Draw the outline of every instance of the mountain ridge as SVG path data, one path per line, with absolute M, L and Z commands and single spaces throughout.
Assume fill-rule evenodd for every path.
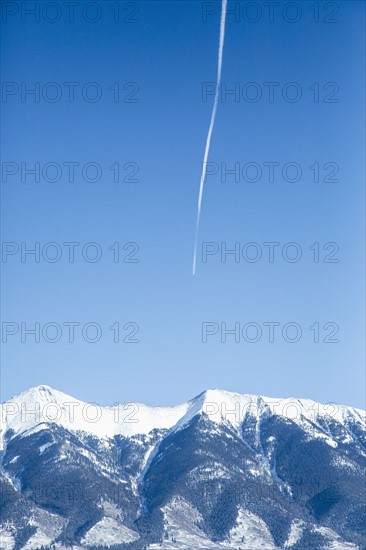
M 47 385 L 40 385 L 31 388 L 1 403 L 1 430 L 4 431 L 8 426 L 8 418 L 12 429 L 17 428 L 19 432 L 28 430 L 32 424 L 30 417 L 33 411 L 18 405 L 27 404 L 39 405 L 39 412 L 35 407 L 35 416 L 39 415 L 38 423 L 42 423 L 42 411 L 47 421 L 53 414 L 41 410 L 40 406 L 52 409 L 51 402 L 66 411 L 66 427 L 73 429 L 83 429 L 99 435 L 112 436 L 118 433 L 125 435 L 133 435 L 139 433 L 147 433 L 154 428 L 160 429 L 173 427 L 175 423 L 184 422 L 184 416 L 188 422 L 192 415 L 203 412 L 209 415 L 212 420 L 220 421 L 224 415 L 233 424 L 240 425 L 248 411 L 253 414 L 256 408 L 259 415 L 261 408 L 269 407 L 272 414 L 276 414 L 293 419 L 301 414 L 308 417 L 305 413 L 311 412 L 314 420 L 319 413 L 342 421 L 346 415 L 350 414 L 361 419 L 365 416 L 365 411 L 354 407 L 332 403 L 323 404 L 310 399 L 296 398 L 272 398 L 257 394 L 243 394 L 216 389 L 205 390 L 190 400 L 171 406 L 149 406 L 142 403 L 130 402 L 104 406 L 79 400 Z M 95 406 L 102 418 L 95 417 L 95 421 L 83 411 L 80 419 L 78 406 L 89 408 Z M 117 431 L 113 432 L 107 428 L 108 421 L 115 424 Z M 119 420 L 121 411 L 127 411 L 121 426 Z M 130 407 L 133 411 L 127 412 Z M 97 423 L 101 429 L 96 428 Z M 229 408 L 234 404 L 234 409 Z
M 1 404 L 0 501 L 0 548 L 7 550 L 35 550 L 70 547 L 76 550 L 137 550 L 154 549 L 173 550 L 220 549 L 245 550 L 366 550 L 366 505 L 364 492 L 366 457 L 366 431 L 363 410 L 332 404 L 321 404 L 308 399 L 274 398 L 216 390 L 206 390 L 187 402 L 171 407 L 149 407 L 143 404 L 127 403 L 105 407 L 81 401 L 41 384 Z

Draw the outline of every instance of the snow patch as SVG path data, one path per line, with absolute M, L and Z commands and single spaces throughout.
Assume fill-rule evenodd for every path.
M 43 454 L 43 452 L 53 444 L 53 442 L 49 442 L 45 444 L 40 446 L 39 449 L 39 453 L 42 454 Z
M 325 527 L 319 527 L 314 530 L 321 534 L 328 539 L 328 543 L 327 550 L 359 550 L 359 547 L 351 543 L 345 542 L 336 532 L 329 528 Z
M 0 527 L 0 532 L 1 550 L 13 550 L 13 549 L 15 545 L 15 534 L 14 529 L 10 526 L 3 526 L 5 527 Z
M 90 529 L 81 541 L 81 543 L 88 546 L 97 545 L 104 545 L 109 546 L 132 542 L 139 539 L 139 535 L 134 531 L 125 526 L 119 519 L 105 516 Z
M 220 544 L 211 542 L 199 526 L 203 519 L 197 509 L 180 497 L 175 497 L 170 503 L 162 508 L 164 515 L 164 538 L 162 544 L 153 544 L 149 546 L 149 550 L 184 550 L 188 549 L 217 550 L 223 548 Z
M 277 549 L 272 536 L 265 522 L 256 515 L 242 508 L 240 508 L 237 519 L 236 526 L 230 530 L 229 545 L 233 548 L 239 548 L 242 550 L 253 550 L 256 548 L 264 548 L 267 550 L 275 550 Z
M 296 519 L 292 522 L 289 535 L 287 540 L 284 545 L 284 548 L 290 548 L 296 544 L 301 538 L 303 532 L 304 526 L 304 522 Z

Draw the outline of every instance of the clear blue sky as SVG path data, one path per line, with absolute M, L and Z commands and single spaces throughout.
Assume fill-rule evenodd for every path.
M 219 19 L 219 3 L 147 1 L 121 5 L 120 22 L 113 21 L 112 1 L 100 2 L 101 14 L 76 9 L 73 23 L 62 2 L 59 11 L 41 14 L 39 23 L 29 13 L 4 14 L 2 41 L 3 119 L 3 164 L 2 185 L 2 239 L 9 243 L 59 243 L 63 255 L 56 263 L 28 256 L 22 264 L 20 252 L 8 255 L 3 263 L 2 321 L 20 329 L 2 347 L 2 399 L 44 383 L 85 400 L 101 402 L 138 401 L 153 404 L 177 403 L 213 387 L 245 393 L 304 397 L 364 407 L 364 163 L 364 2 L 352 1 L 338 2 L 339 12 L 333 15 L 327 2 L 319 2 L 319 23 L 309 1 L 296 2 L 302 13 L 283 13 L 283 1 L 271 20 L 262 1 L 255 4 L 261 11 L 245 13 L 245 2 L 228 2 L 240 6 L 236 18 L 228 14 L 223 65 L 223 87 L 240 89 L 240 98 L 221 95 L 209 159 L 219 171 L 206 179 L 199 242 L 214 242 L 232 248 L 235 242 L 252 257 L 255 248 L 245 249 L 245 243 L 255 242 L 264 256 L 258 262 L 236 261 L 230 256 L 222 263 L 219 252 L 199 262 L 195 278 L 191 271 L 198 186 L 213 96 L 202 102 L 202 84 L 216 80 Z M 220 340 L 220 324 L 245 326 L 249 322 L 257 323 L 264 332 L 259 342 Z M 63 327 L 60 341 L 52 343 L 25 334 L 21 343 L 21 322 L 29 326 L 54 322 Z M 64 322 L 97 323 L 103 334 L 98 343 L 85 342 L 76 328 L 74 342 L 70 343 Z M 113 263 L 112 243 L 138 242 L 137 263 Z M 111 324 L 137 322 L 139 343 L 114 343 Z M 80 248 L 86 243 L 97 242 L 103 256 L 94 264 L 82 259 Z M 295 241 L 301 248 L 303 258 L 294 264 L 282 258 L 283 244 Z M 281 328 L 290 321 L 302 327 L 302 336 L 296 344 L 285 341 Z M 138 165 L 137 182 L 114 182 L 110 166 L 119 161 L 123 178 Z M 303 171 L 299 181 L 285 181 L 281 171 L 288 162 L 296 163 Z M 222 177 L 222 166 L 249 169 L 247 178 Z M 337 242 L 336 263 L 324 263 L 324 243 Z M 84 178 L 80 169 L 88 162 L 97 163 L 103 175 L 93 183 L 93 166 Z M 39 162 L 41 171 L 39 183 L 23 171 L 21 163 L 29 167 Z M 219 331 L 202 342 L 202 322 L 211 322 Z M 68 262 L 65 242 L 79 242 L 74 263 Z M 265 242 L 278 242 L 274 263 L 269 263 Z M 339 324 L 338 343 L 323 342 L 334 326 L 325 323 Z M 23 91 L 38 82 L 40 87 L 39 103 Z M 268 322 L 280 323 L 273 343 L 268 342 Z M 138 102 L 113 102 L 118 81 L 121 95 Z M 52 182 L 54 166 L 44 169 L 50 161 L 62 168 L 58 181 Z M 75 181 L 70 183 L 66 163 L 76 162 Z M 274 182 L 268 180 L 268 162 L 277 162 Z M 314 262 L 314 251 L 308 247 L 320 242 L 320 262 Z M 67 82 L 75 82 L 75 100 L 70 102 Z M 324 181 L 334 168 L 336 162 L 338 182 Z M 315 343 L 313 325 L 320 325 L 320 342 Z M 314 181 L 314 163 L 320 163 L 319 182 Z M 269 100 L 269 82 L 275 82 L 273 102 Z M 103 94 L 97 102 L 88 101 L 97 90 Z M 254 173 L 259 164 L 263 174 L 256 183 Z M 255 102 L 248 101 L 256 92 L 263 96 Z M 302 93 L 298 102 L 291 102 L 294 93 Z M 287 179 L 296 179 L 290 166 Z M 50 100 L 61 91 L 59 101 Z

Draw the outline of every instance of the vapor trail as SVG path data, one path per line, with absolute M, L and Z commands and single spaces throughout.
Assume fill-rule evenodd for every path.
M 216 88 L 213 108 L 211 116 L 210 124 L 207 136 L 203 162 L 202 171 L 200 182 L 197 213 L 193 260 L 193 275 L 195 275 L 196 267 L 197 246 L 198 238 L 203 191 L 206 174 L 206 166 L 210 148 L 211 140 L 218 104 L 222 67 L 223 49 L 224 45 L 227 4 L 227 0 L 222 0 L 221 18 L 220 25 L 220 32 L 218 54 L 218 61 L 217 84 Z

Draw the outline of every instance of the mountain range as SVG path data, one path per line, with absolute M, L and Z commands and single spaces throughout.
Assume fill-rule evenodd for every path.
M 173 407 L 150 407 L 135 403 L 118 404 L 108 407 L 85 403 L 47 386 L 37 386 L 1 404 L 0 444 L 0 550 L 31 550 L 50 549 L 99 550 L 103 548 L 139 550 L 222 550 L 366 550 L 366 435 L 364 411 L 350 407 L 292 398 L 283 399 L 209 389 L 187 402 Z

